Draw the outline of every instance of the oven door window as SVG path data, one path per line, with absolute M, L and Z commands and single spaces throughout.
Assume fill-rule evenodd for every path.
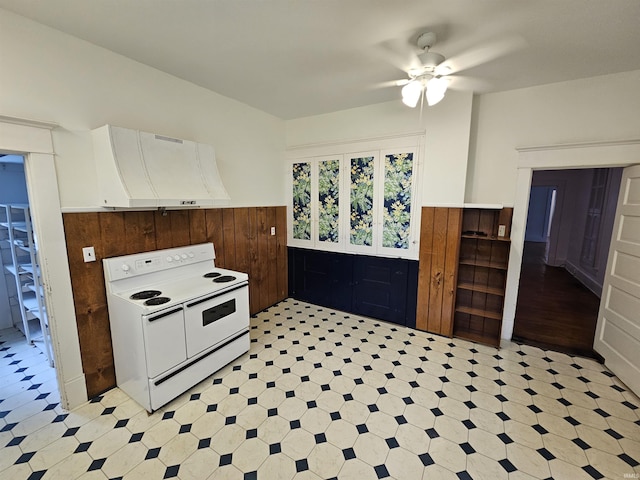
M 235 298 L 205 310 L 202 313 L 202 323 L 203 327 L 208 325 L 232 314 L 236 312 L 236 302 Z

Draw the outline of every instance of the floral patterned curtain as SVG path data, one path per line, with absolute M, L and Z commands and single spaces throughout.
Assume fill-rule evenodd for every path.
M 409 249 L 409 244 L 411 209 L 411 191 L 413 167 L 413 153 L 408 153 L 385 155 L 384 170 L 384 197 L 383 220 L 383 234 L 382 247 L 402 249 Z
M 319 162 L 318 175 L 318 201 L 319 207 L 318 222 L 318 241 L 337 243 L 339 240 L 339 194 L 340 172 L 340 161 L 336 159 Z
M 362 158 L 352 158 L 351 161 L 350 224 L 350 243 L 354 245 L 372 246 L 373 242 L 373 212 L 374 172 L 374 157 L 364 157 Z
M 293 182 L 293 238 L 303 240 L 311 240 L 311 163 L 307 162 L 303 163 L 294 163 L 292 168 Z

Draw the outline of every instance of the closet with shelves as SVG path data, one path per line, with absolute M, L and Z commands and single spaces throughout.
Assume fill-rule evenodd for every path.
M 29 206 L 25 204 L 1 204 L 0 209 L 0 240 L 9 247 L 11 254 L 11 263 L 3 265 L 5 269 L 15 279 L 16 295 L 20 311 L 21 321 L 13 323 L 15 327 L 22 331 L 28 342 L 40 346 L 46 355 L 50 365 L 53 366 L 53 358 L 44 295 L 44 287 L 41 280 L 36 239 L 32 226 Z

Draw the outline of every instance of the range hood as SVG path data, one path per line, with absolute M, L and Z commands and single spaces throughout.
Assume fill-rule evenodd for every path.
M 94 153 L 98 178 L 100 205 L 104 207 L 124 208 L 173 207 L 202 207 L 228 204 L 230 199 L 220 177 L 217 167 L 214 148 L 210 145 L 109 125 L 92 130 Z

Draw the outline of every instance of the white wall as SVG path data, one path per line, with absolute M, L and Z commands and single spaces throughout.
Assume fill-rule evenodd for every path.
M 442 102 L 432 107 L 425 107 L 420 118 L 420 109 L 410 109 L 398 101 L 383 103 L 316 116 L 286 121 L 286 143 L 288 148 L 374 138 L 412 133 L 424 133 L 426 138 L 421 199 L 423 205 L 462 205 L 464 200 L 472 101 L 472 94 L 450 91 Z
M 285 204 L 282 165 L 284 150 L 284 122 L 268 114 L 75 38 L 0 9 L 0 40 L 3 72 L 0 76 L 0 114 L 57 123 L 61 127 L 53 130 L 53 137 L 62 209 L 97 207 L 96 178 L 89 130 L 107 123 L 211 144 L 216 148 L 219 170 L 231 198 L 231 206 L 264 206 Z
M 640 71 L 628 72 L 479 96 L 475 98 L 468 175 L 466 201 L 478 203 L 500 203 L 510 206 L 514 204 L 518 156 L 517 147 L 604 141 L 638 138 L 640 133 Z

